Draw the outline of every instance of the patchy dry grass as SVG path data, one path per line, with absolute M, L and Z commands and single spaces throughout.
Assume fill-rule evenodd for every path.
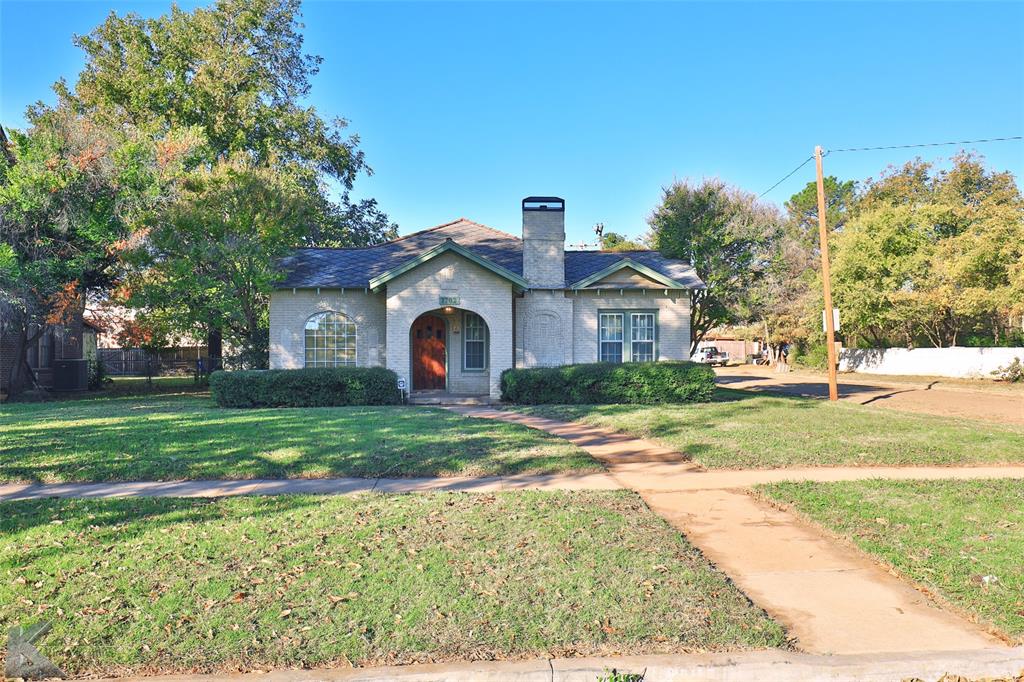
M 516 492 L 491 495 L 443 494 L 337 497 L 251 497 L 214 500 L 172 499 L 55 500 L 9 503 L 0 507 L 0 629 L 45 618 L 55 626 L 41 650 L 72 675 L 249 669 L 271 666 L 400 663 L 437 660 L 742 649 L 786 646 L 782 629 L 751 603 L 680 536 L 630 492 Z
M 916 582 L 928 586 L 954 604 L 996 626 L 1024 645 L 1024 480 L 952 481 L 891 481 L 873 480 L 836 483 L 782 483 L 759 487 L 758 491 L 774 500 L 790 505 L 807 517 L 846 538 Z

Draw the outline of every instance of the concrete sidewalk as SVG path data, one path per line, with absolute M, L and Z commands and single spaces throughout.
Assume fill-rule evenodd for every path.
M 473 478 L 468 477 L 404 478 L 338 478 L 324 479 L 149 481 L 94 483 L 28 484 L 0 484 L 0 502 L 57 497 L 90 498 L 138 497 L 217 497 L 247 495 L 313 494 L 340 495 L 374 492 L 391 493 L 450 491 L 473 492 L 496 492 L 506 490 L 611 490 L 621 487 L 609 473 L 528 475 Z
M 219 497 L 245 495 L 317 494 L 340 495 L 370 492 L 399 493 L 450 491 L 473 492 L 493 492 L 515 490 L 609 490 L 629 488 L 643 492 L 674 492 L 743 489 L 759 484 L 786 481 L 844 481 L 880 478 L 898 480 L 923 479 L 979 479 L 1024 478 L 1024 466 L 928 467 L 814 467 L 756 470 L 702 470 L 685 462 L 637 461 L 634 454 L 614 464 L 614 472 L 581 474 L 515 475 L 498 477 L 364 478 L 213 480 L 197 480 L 38 484 L 34 483 L 0 484 L 0 502 L 57 497 L 90 498 L 135 497 Z M 607 443 L 599 451 L 607 451 Z
M 703 472 L 681 456 L 650 442 L 578 423 L 571 424 L 492 408 L 452 408 L 464 415 L 497 419 L 525 425 L 567 438 L 603 462 L 618 482 L 639 492 L 651 508 L 683 533 L 754 601 L 785 626 L 802 650 L 817 653 L 917 652 L 957 649 L 986 649 L 1003 643 L 978 625 L 935 606 L 923 595 L 854 548 L 840 545 L 788 513 L 759 502 L 741 489 L 753 484 L 781 480 L 846 480 L 881 477 L 882 472 L 898 478 L 937 478 L 1024 477 L 1024 467 L 941 468 L 861 468 Z
M 465 662 L 351 669 L 280 670 L 264 673 L 117 678 L 117 682 L 331 682 L 383 682 L 393 680 L 404 682 L 593 682 L 613 669 L 621 673 L 645 673 L 644 682 L 690 682 L 710 680 L 721 682 L 748 682 L 764 680 L 775 682 L 885 682 L 916 678 L 934 682 L 946 673 L 957 674 L 974 679 L 1011 678 L 1024 670 L 1024 648 L 897 655 L 826 656 L 774 651 L 764 651 L 715 654 L 673 655 L 514 661 Z

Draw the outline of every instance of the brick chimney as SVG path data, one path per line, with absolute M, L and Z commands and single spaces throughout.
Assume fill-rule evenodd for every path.
M 564 200 L 557 197 L 530 196 L 522 200 L 523 228 L 523 275 L 532 288 L 563 288 L 565 284 L 564 279 Z

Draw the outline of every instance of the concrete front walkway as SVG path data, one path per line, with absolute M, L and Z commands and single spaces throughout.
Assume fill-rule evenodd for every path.
M 451 408 L 467 416 L 493 418 L 525 425 L 567 438 L 606 464 L 616 481 L 639 492 L 651 508 L 680 530 L 749 596 L 785 626 L 800 648 L 810 652 L 844 654 L 986 649 L 1002 642 L 972 622 L 930 604 L 925 596 L 853 548 L 839 545 L 791 515 L 756 500 L 741 489 L 752 484 L 780 480 L 842 480 L 877 478 L 886 473 L 899 478 L 935 478 L 1024 477 L 1024 467 L 929 468 L 861 468 L 704 472 L 678 454 L 651 442 L 576 423 L 571 424 L 490 408 Z

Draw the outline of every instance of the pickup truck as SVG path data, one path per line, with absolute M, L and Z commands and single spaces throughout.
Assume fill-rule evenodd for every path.
M 726 351 L 721 351 L 714 347 L 704 347 L 697 350 L 693 360 L 704 364 L 726 366 L 730 360 L 729 355 Z

